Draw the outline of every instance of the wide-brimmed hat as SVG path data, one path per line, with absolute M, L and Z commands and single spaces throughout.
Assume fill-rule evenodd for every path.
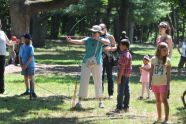
M 101 27 L 98 25 L 94 25 L 94 27 L 93 25 L 91 29 L 88 29 L 93 32 L 98 32 L 102 33 Z
M 147 55 L 146 55 L 142 58 L 147 60 L 150 61 L 150 57 Z

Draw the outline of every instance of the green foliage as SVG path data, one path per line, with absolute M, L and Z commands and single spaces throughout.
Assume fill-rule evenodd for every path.
M 168 2 L 162 2 L 162 0 L 131 0 L 130 5 L 130 13 L 131 17 L 130 15 L 132 21 L 137 22 L 139 24 L 146 24 L 146 25 L 157 22 L 162 18 L 165 18 L 171 11 L 170 6 Z
M 70 14 L 72 17 L 73 15 L 77 16 L 82 15 L 80 16 L 84 15 L 89 16 L 94 16 L 95 12 L 99 11 L 100 7 L 101 9 L 102 3 L 100 0 L 80 0 L 78 4 L 73 4 L 64 10 L 64 11 L 66 14 Z
M 0 11 L 1 9 L 0 14 L 0 18 L 2 21 L 3 26 L 3 30 L 8 33 L 10 33 L 10 22 L 9 7 L 8 0 L 1 0 L 0 5 Z

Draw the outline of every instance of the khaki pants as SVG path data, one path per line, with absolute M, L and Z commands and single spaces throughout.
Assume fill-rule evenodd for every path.
M 91 68 L 88 68 L 83 62 L 81 69 L 81 75 L 80 84 L 79 93 L 79 97 L 83 98 L 87 98 L 88 94 L 88 89 L 89 81 L 91 73 L 92 73 L 93 78 L 94 82 L 95 90 L 95 96 L 96 98 L 100 98 L 103 97 L 102 88 L 102 66 L 101 64 L 97 65 L 94 67 L 90 69 Z

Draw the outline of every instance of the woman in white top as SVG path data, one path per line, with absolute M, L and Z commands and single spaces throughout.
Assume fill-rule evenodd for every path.
M 4 77 L 5 63 L 6 49 L 6 44 L 9 44 L 9 40 L 7 36 L 1 28 L 2 28 L 1 19 L 0 22 L 0 94 L 3 94 L 5 90 L 4 87 Z
M 178 52 L 179 52 L 181 56 L 180 59 L 178 66 L 178 74 L 180 75 L 183 67 L 186 62 L 186 38 L 184 38 L 184 41 L 180 44 L 178 48 Z M 180 47 L 182 49 L 180 52 Z

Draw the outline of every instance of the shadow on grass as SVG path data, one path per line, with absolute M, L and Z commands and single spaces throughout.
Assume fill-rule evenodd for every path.
M 150 104 L 155 104 L 156 102 L 156 100 L 154 99 L 150 100 L 144 100 L 145 103 Z
M 122 114 L 124 115 L 115 115 L 109 116 L 105 115 L 101 116 L 92 116 L 78 117 L 64 118 L 66 117 L 56 118 L 40 118 L 28 120 L 24 121 L 24 123 L 29 124 L 47 124 L 45 123 L 50 124 L 91 124 L 102 121 L 112 119 L 112 120 L 117 119 L 146 119 L 146 117 L 145 116 L 131 115 L 126 115 Z
M 176 109 L 179 111 L 175 114 L 178 118 L 178 123 L 182 124 L 186 124 L 186 108 L 181 107 Z
M 51 111 L 56 110 L 61 111 L 64 109 L 62 108 L 56 107 L 59 105 L 63 105 L 64 103 L 64 99 L 68 99 L 64 96 L 58 96 L 40 97 L 39 98 L 32 100 L 27 99 L 24 97 L 19 97 L 13 96 L 11 97 L 0 97 L 0 118 L 1 118 L 0 122 L 7 123 L 13 123 L 15 124 L 16 122 L 19 123 L 19 121 L 15 118 L 20 118 L 28 116 L 38 115 L 40 113 L 36 112 L 33 111 L 37 111 L 42 110 Z

